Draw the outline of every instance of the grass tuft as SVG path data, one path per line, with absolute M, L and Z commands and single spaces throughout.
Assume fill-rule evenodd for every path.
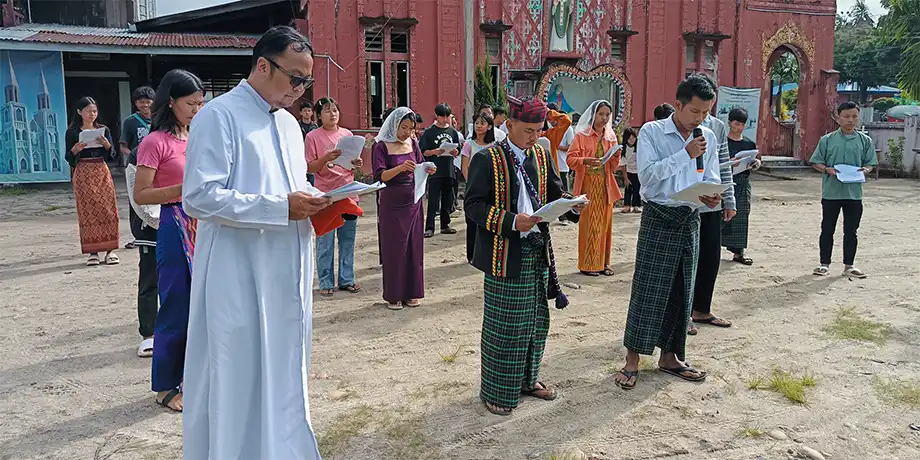
M 18 196 L 30 194 L 35 192 L 35 189 L 22 187 L 21 186 L 5 187 L 0 186 L 0 196 Z
M 370 424 L 373 414 L 369 406 L 363 405 L 355 408 L 337 417 L 322 433 L 317 436 L 319 449 L 323 457 L 334 457 L 345 449 L 348 445 L 351 439 L 358 435 Z
M 454 352 L 449 354 L 445 354 L 439 353 L 440 356 L 443 362 L 450 363 L 454 363 L 459 356 L 462 350 L 463 346 L 462 345 L 457 347 L 457 348 Z
M 878 378 L 873 381 L 873 385 L 879 398 L 892 406 L 905 406 L 914 409 L 920 408 L 920 386 L 906 382 L 897 380 L 884 381 Z
M 807 405 L 808 403 L 805 390 L 817 386 L 817 380 L 812 374 L 807 374 L 800 377 L 788 372 L 775 368 L 769 379 L 755 377 L 748 380 L 748 388 L 752 390 L 761 390 L 775 392 L 782 395 L 787 399 L 798 404 Z
M 52 205 L 45 208 L 45 212 L 52 212 L 60 209 L 64 209 L 66 207 L 62 206 Z
M 876 322 L 863 318 L 856 313 L 853 307 L 838 310 L 834 319 L 824 329 L 825 333 L 833 337 L 840 339 L 875 343 L 881 345 L 885 343 L 890 335 L 894 332 L 890 326 L 885 324 Z
M 737 437 L 750 438 L 757 438 L 765 436 L 766 432 L 759 428 L 753 427 L 746 427 L 742 429 L 737 433 Z

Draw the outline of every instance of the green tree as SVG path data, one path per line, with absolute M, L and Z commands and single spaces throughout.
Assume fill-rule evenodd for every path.
M 771 79 L 776 82 L 779 87 L 778 95 L 780 96 L 774 104 L 775 113 L 774 114 L 778 119 L 783 119 L 784 115 L 780 99 L 784 92 L 783 87 L 785 83 L 795 83 L 799 81 L 800 72 L 798 61 L 792 52 L 785 52 L 774 64 L 771 70 Z
M 897 76 L 899 87 L 911 97 L 920 99 L 920 0 L 883 0 L 883 6 L 887 7 L 889 11 L 879 22 L 879 35 L 885 44 L 891 47 L 899 58 L 900 67 Z
M 484 105 L 494 106 L 496 102 L 494 97 L 495 93 L 492 83 L 492 76 L 491 67 L 484 60 L 476 66 L 475 77 L 475 83 L 474 94 L 475 110 Z
M 899 105 L 899 103 L 896 99 L 892 98 L 881 98 L 873 101 L 872 106 L 876 111 L 883 113 L 887 112 L 891 108 L 895 106 Z
M 868 88 L 890 83 L 896 78 L 897 49 L 888 44 L 878 31 L 877 26 L 863 0 L 859 0 L 849 11 L 838 16 L 835 29 L 835 54 L 834 66 L 840 73 L 840 81 L 856 83 L 859 93 L 858 101 L 863 105 L 867 102 Z
M 798 88 L 793 88 L 795 89 L 788 90 L 782 93 L 781 101 L 786 110 L 795 112 L 797 108 L 798 96 Z

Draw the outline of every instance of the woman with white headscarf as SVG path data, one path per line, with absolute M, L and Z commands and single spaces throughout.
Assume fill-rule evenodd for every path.
M 612 245 L 612 227 L 613 203 L 622 196 L 614 176 L 620 162 L 620 151 L 616 152 L 606 163 L 602 165 L 602 159 L 609 150 L 617 145 L 617 138 L 612 126 L 613 116 L 612 105 L 603 99 L 590 104 L 575 128 L 575 138 L 569 148 L 566 162 L 575 175 L 573 195 L 585 194 L 590 201 L 581 215 L 579 223 L 579 258 L 578 267 L 581 273 L 590 276 L 611 276 L 615 273 L 610 267 L 610 257 Z
M 424 296 L 424 244 L 423 240 L 424 226 L 421 203 L 414 199 L 414 173 L 416 165 L 424 162 L 424 158 L 416 140 L 412 136 L 416 128 L 416 114 L 406 107 L 399 107 L 392 111 L 386 119 L 376 139 L 377 143 L 372 154 L 372 160 L 374 179 L 385 183 L 387 187 L 380 191 L 378 208 L 380 251 L 383 270 L 383 297 L 391 310 L 401 310 L 403 306 L 419 307 Z M 436 171 L 434 167 L 425 171 L 430 175 Z

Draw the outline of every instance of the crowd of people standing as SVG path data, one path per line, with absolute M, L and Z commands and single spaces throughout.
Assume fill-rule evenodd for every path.
M 373 179 L 387 184 L 376 196 L 383 297 L 391 311 L 420 306 L 425 296 L 424 239 L 439 233 L 453 235 L 451 212 L 462 209 L 466 221 L 467 262 L 484 273 L 481 398 L 489 413 L 510 416 L 522 395 L 554 401 L 558 391 L 538 378 L 550 320 L 549 299 L 560 309 L 569 304 L 558 277 L 550 224 L 532 214 L 545 203 L 582 194 L 588 199 L 560 217 L 560 225 L 578 224 L 578 271 L 585 276 L 615 276 L 611 263 L 614 208 L 622 198 L 624 213 L 642 213 L 625 335 L 626 361 L 614 380 L 625 391 L 637 386 L 639 357 L 660 348 L 659 371 L 700 383 L 708 375 L 687 362 L 686 335 L 698 333 L 693 323 L 730 328 L 731 322 L 710 312 L 722 246 L 738 264 L 752 265 L 747 249 L 751 196 L 750 169 L 734 171 L 736 153 L 757 149 L 742 133 L 749 115 L 742 109 L 731 110 L 728 126 L 711 115 L 717 84 L 704 75 L 692 75 L 678 85 L 675 106 L 663 103 L 640 129 L 615 132 L 613 104 L 597 99 L 582 113 L 566 114 L 540 100 L 509 98 L 510 107 L 479 107 L 464 136 L 449 105 L 434 107 L 435 123 L 422 129 L 422 116 L 406 106 L 388 109 L 378 135 L 365 138 Z M 317 270 L 320 296 L 361 292 L 353 271 L 357 221 L 363 214 L 358 196 L 334 202 L 322 194 L 353 181 L 362 159 L 341 166 L 337 141 L 353 133 L 339 125 L 340 105 L 329 97 L 302 106 L 297 117 L 286 111 L 312 84 L 313 49 L 295 29 L 279 26 L 267 31 L 254 47 L 250 76 L 231 91 L 205 104 L 203 82 L 189 71 L 171 70 L 154 90 L 144 86 L 133 93 L 136 112 L 126 119 L 117 152 L 127 159 L 131 227 L 140 256 L 138 286 L 139 357 L 153 357 L 151 385 L 158 404 L 184 414 L 185 452 L 188 458 L 320 458 L 309 417 L 308 382 L 312 332 L 313 270 Z M 118 218 L 114 186 L 105 160 L 117 156 L 110 131 L 96 121 L 99 107 L 91 97 L 83 97 L 67 133 L 67 159 L 72 168 L 82 250 L 89 265 L 118 264 Z M 855 131 L 859 108 L 845 102 L 838 109 L 841 128 L 823 137 L 810 161 L 823 174 L 820 264 L 813 273 L 828 275 L 837 216 L 844 212 L 844 274 L 858 279 L 867 276 L 854 265 L 863 185 L 835 180 L 837 164 L 871 170 L 876 159 L 866 136 Z M 691 202 L 676 200 L 674 194 L 700 181 L 723 185 L 725 192 Z M 415 188 L 415 175 L 428 175 L 427 216 Z M 623 196 L 617 178 L 627 187 Z M 461 207 L 459 182 L 464 182 Z

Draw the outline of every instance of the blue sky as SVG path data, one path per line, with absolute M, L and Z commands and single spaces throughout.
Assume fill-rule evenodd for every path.
M 191 10 L 199 9 L 231 2 L 236 0 L 156 0 L 156 10 L 158 16 L 168 15 Z

